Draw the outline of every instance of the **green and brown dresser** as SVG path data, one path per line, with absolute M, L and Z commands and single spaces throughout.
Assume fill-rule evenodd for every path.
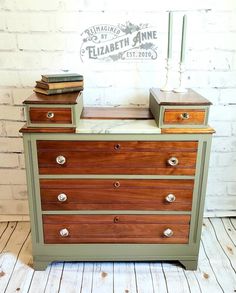
M 207 179 L 211 140 L 214 130 L 207 125 L 210 102 L 192 90 L 184 94 L 165 93 L 155 89 L 150 89 L 150 108 L 83 108 L 83 100 L 82 93 L 76 93 L 48 96 L 35 93 L 25 101 L 27 117 L 27 123 L 22 129 L 24 143 L 32 237 L 34 269 L 43 270 L 52 261 L 179 261 L 188 269 L 196 269 L 197 265 Z

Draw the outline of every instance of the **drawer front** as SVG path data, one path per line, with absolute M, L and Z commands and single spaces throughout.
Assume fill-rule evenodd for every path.
M 30 107 L 29 110 L 29 116 L 31 123 L 35 123 L 36 124 L 40 123 L 49 124 L 72 124 L 72 115 L 71 108 L 53 108 L 34 107 Z
M 201 125 L 205 124 L 205 119 L 206 111 L 203 109 L 186 109 L 182 108 L 184 109 L 165 109 L 164 114 L 163 123 L 171 125 L 172 124 L 184 124 L 182 125 L 188 124 L 197 125 Z
M 123 174 L 166 175 L 194 175 L 195 173 L 197 150 L 198 143 L 195 141 L 179 141 L 173 142 L 169 141 L 157 142 L 144 142 L 138 141 L 134 142 L 86 141 L 37 141 L 38 163 L 40 174 Z
M 44 242 L 47 244 L 52 243 L 119 243 L 171 243 L 175 244 L 182 243 L 188 243 L 190 216 L 188 215 L 43 215 Z
M 194 180 L 148 180 L 144 179 L 138 180 L 129 180 L 121 179 L 117 180 L 103 179 L 96 180 L 92 179 L 40 179 L 40 189 L 42 209 L 45 210 L 150 210 L 187 211 L 191 210 Z

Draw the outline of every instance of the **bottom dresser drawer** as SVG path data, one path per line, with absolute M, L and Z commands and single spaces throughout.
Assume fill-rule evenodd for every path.
M 170 243 L 175 244 L 184 243 L 188 243 L 190 220 L 190 215 L 116 215 L 43 215 L 44 243 L 49 244 L 72 243 L 70 244 L 83 243 L 155 243 L 159 244 Z

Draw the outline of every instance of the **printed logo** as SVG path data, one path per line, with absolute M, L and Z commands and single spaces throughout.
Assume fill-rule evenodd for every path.
M 104 62 L 115 61 L 144 60 L 155 60 L 157 57 L 157 31 L 149 26 L 149 24 L 142 24 L 136 25 L 126 21 L 126 24 L 119 24 L 116 26 L 108 24 L 101 24 L 90 27 L 84 31 L 81 35 L 83 39 L 80 53 L 81 59 L 83 62 L 91 60 Z

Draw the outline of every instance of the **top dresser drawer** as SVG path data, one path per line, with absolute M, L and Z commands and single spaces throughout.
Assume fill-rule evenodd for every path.
M 63 124 L 71 124 L 72 122 L 72 113 L 71 108 L 53 108 L 33 107 L 29 107 L 29 118 L 31 123 L 47 123 L 52 124 L 50 123 Z
M 38 165 L 40 174 L 124 174 L 157 175 L 194 175 L 195 171 L 198 142 L 194 141 L 121 141 L 114 142 L 108 141 L 54 141 L 47 140 L 43 141 L 37 141 Z

